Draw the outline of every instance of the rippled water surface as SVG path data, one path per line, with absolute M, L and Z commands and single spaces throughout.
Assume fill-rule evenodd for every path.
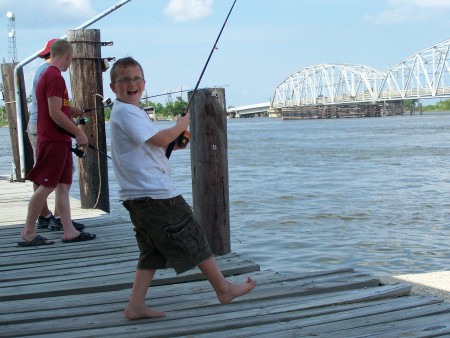
M 353 267 L 358 270 L 385 275 L 449 270 L 450 262 L 449 234 L 450 198 L 450 112 L 399 117 L 289 121 L 265 118 L 228 120 L 229 181 L 232 250 L 260 264 L 264 270 L 270 268 L 281 272 L 326 270 L 344 267 Z M 189 151 L 173 152 L 171 159 L 174 179 L 188 201 L 192 201 Z M 1 152 L 0 175 L 11 174 L 11 157 L 8 128 L 0 128 Z M 125 213 L 117 199 L 117 185 L 110 169 L 110 192 L 112 213 Z M 79 197 L 78 185 L 75 181 L 71 195 Z M 157 122 L 161 128 L 169 126 L 169 122 Z

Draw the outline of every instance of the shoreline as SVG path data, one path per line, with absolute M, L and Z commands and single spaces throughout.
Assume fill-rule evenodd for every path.
M 400 282 L 412 285 L 411 294 L 425 296 L 425 295 L 438 297 L 444 300 L 444 302 L 450 303 L 450 270 L 448 271 L 439 271 L 427 273 L 398 275 L 396 276 L 381 276 L 379 277 L 382 284 L 395 284 Z

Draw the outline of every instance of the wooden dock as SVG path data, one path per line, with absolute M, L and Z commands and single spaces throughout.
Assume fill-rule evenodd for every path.
M 271 270 L 265 270 L 235 253 L 217 258 L 223 273 L 231 280 L 244 281 L 247 275 L 252 276 L 259 284 L 253 292 L 227 305 L 220 305 L 212 289 L 197 269 L 178 276 L 171 270 L 157 273 L 155 281 L 148 293 L 148 305 L 168 313 L 166 318 L 127 321 L 122 314 L 129 296 L 137 260 L 137 252 L 131 224 L 126 216 L 117 217 L 95 210 L 81 210 L 77 200 L 72 200 L 72 217 L 86 224 L 87 230 L 97 234 L 97 239 L 89 242 L 61 244 L 61 232 L 38 231 L 56 242 L 53 246 L 26 248 L 16 247 L 32 189 L 30 183 L 9 183 L 6 178 L 1 178 L 0 186 L 0 337 L 215 337 L 363 337 L 450 337 L 450 304 L 437 298 L 410 294 L 411 286 L 406 284 L 381 285 L 378 278 L 350 269 L 283 275 Z

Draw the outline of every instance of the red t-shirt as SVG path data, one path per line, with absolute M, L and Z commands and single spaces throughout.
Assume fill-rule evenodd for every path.
M 59 69 L 54 66 L 49 66 L 47 70 L 44 72 L 39 81 L 36 90 L 36 95 L 38 108 L 37 137 L 37 142 L 50 141 L 60 141 L 71 142 L 71 136 L 64 132 L 53 120 L 50 116 L 49 111 L 48 103 L 47 99 L 50 97 L 58 97 L 62 98 L 62 104 L 61 111 L 70 119 L 71 117 L 70 104 L 67 87 Z

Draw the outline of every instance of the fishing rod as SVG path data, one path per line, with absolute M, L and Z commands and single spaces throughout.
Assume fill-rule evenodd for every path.
M 228 19 L 232 11 L 237 0 L 234 1 L 223 24 L 221 29 L 213 46 L 199 78 L 194 89 L 192 94 L 185 109 L 185 112 L 180 115 L 185 116 L 188 111 L 191 103 L 197 91 L 202 78 L 210 60 L 213 53 L 216 48 L 217 50 L 217 44 L 224 29 L 226 25 Z M 189 141 L 189 133 L 186 131 L 178 136 L 177 140 L 172 141 L 167 147 L 165 155 L 169 159 L 173 150 L 175 146 L 175 142 L 182 146 L 187 144 Z
M 80 148 L 80 145 L 76 144 L 75 148 L 72 148 L 71 150 L 74 154 L 80 158 L 84 158 L 86 155 L 84 151 Z M 90 144 L 88 144 L 88 147 L 93 150 L 105 156 L 110 159 L 112 159 L 109 155 Z M 71 133 L 65 129 L 59 126 L 60 129 L 65 133 L 73 138 L 77 139 L 76 138 L 75 135 Z
M 85 152 L 80 148 L 80 145 L 76 144 L 74 148 L 71 149 L 71 150 L 77 157 L 81 158 L 85 158 L 86 156 Z M 107 157 L 110 159 L 112 159 L 111 157 L 102 151 L 96 148 L 90 144 L 88 144 L 88 147 Z

